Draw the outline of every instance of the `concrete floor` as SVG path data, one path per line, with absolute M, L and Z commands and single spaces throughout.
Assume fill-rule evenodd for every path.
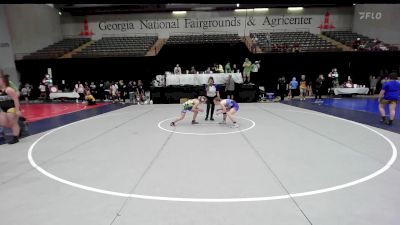
M 204 121 L 205 113 L 198 116 L 199 125 L 190 125 L 192 113 L 174 129 L 168 126 L 171 118 L 179 115 L 180 105 L 158 105 L 132 106 L 80 121 L 52 131 L 38 141 L 46 132 L 25 138 L 17 145 L 0 145 L 0 224 L 33 225 L 69 225 L 73 224 L 94 225 L 156 224 L 171 225 L 245 225 L 301 225 L 305 224 L 324 225 L 398 225 L 400 220 L 400 196 L 398 192 L 400 185 L 399 161 L 395 161 L 391 167 L 387 163 L 393 156 L 393 148 L 383 135 L 400 149 L 400 135 L 376 128 L 356 124 L 315 112 L 277 103 L 265 104 L 240 104 L 238 115 L 239 129 L 218 125 L 222 117 L 216 117 L 216 122 Z M 382 169 L 386 164 L 387 170 L 363 182 L 358 180 Z M 28 159 L 28 151 L 31 146 L 32 161 L 42 168 L 41 172 L 33 167 Z M 359 181 L 354 185 L 341 188 L 340 186 L 354 181 Z M 142 198 L 132 198 L 133 193 Z M 309 192 L 307 196 L 297 196 Z M 324 192 L 332 187 L 332 191 Z

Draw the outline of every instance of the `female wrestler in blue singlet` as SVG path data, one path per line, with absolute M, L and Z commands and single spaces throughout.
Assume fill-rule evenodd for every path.
M 233 115 L 239 110 L 239 106 L 237 102 L 233 100 L 229 99 L 223 99 L 215 98 L 214 101 L 215 105 L 217 105 L 221 106 L 221 109 L 217 109 L 217 111 L 222 111 L 223 115 L 223 122 L 222 120 L 221 124 L 226 124 L 226 120 L 227 116 L 233 123 L 233 126 L 231 127 L 237 128 L 240 126 L 237 124 L 235 119 Z

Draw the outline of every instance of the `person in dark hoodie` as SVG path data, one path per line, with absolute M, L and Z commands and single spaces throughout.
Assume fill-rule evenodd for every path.
M 315 86 L 315 100 L 323 98 L 322 97 L 322 93 L 324 85 L 324 81 L 325 81 L 323 76 L 324 75 L 320 74 L 316 81 Z

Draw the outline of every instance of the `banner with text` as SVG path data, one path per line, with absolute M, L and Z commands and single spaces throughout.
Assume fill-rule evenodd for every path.
M 318 33 L 322 30 L 342 29 L 351 29 L 353 12 L 350 8 L 314 8 L 312 9 L 305 9 L 300 12 L 291 13 L 285 9 L 271 9 L 269 12 L 259 13 L 251 11 L 243 12 L 226 11 L 220 12 L 188 12 L 184 15 L 174 15 L 170 13 L 131 14 L 123 15 L 101 15 L 89 16 L 85 18 L 79 17 L 66 16 L 62 18 L 62 26 L 64 35 L 78 35 L 83 32 L 101 36 L 106 35 L 137 34 L 153 34 L 162 37 L 167 37 L 174 33 L 199 33 L 218 32 L 237 33 L 241 36 L 250 34 L 248 32 L 261 31 L 268 31 L 272 32 L 281 31 L 294 31 L 298 30 L 309 31 L 313 33 Z

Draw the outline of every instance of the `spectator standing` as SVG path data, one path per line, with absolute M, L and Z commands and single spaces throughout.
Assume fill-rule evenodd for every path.
M 243 64 L 243 77 L 244 83 L 246 83 L 250 82 L 251 65 L 252 65 L 251 61 L 247 58 L 246 58 L 244 63 Z
M 26 85 L 21 89 L 21 93 L 26 103 L 30 102 L 29 101 L 29 91 Z
M 282 76 L 282 77 L 278 79 L 278 84 L 277 89 L 280 96 L 280 101 L 284 101 L 284 99 L 286 92 L 288 89 L 288 84 L 286 82 L 285 76 Z
M 305 97 L 307 93 L 306 94 L 307 90 L 307 84 L 306 77 L 305 75 L 301 75 L 301 79 L 299 83 L 300 83 L 299 87 L 300 93 L 300 99 L 301 101 L 306 99 L 305 98 Z
M 40 94 L 39 99 L 45 100 L 47 98 L 46 95 L 46 86 L 42 83 L 40 83 L 39 87 L 38 87 L 40 91 Z
M 231 74 L 229 74 L 228 78 L 225 85 L 226 85 L 225 87 L 225 91 L 228 99 L 232 99 L 232 100 L 234 99 L 235 83 L 233 79 Z
M 228 63 L 225 65 L 225 73 L 231 73 L 232 71 L 230 64 L 230 62 L 226 62 Z
M 77 98 L 77 103 L 80 101 L 78 100 L 84 101 L 84 87 L 83 85 L 79 80 L 77 84 L 75 84 L 75 90 L 74 88 L 75 92 L 77 92 L 79 95 L 79 100 Z
M 324 83 L 324 78 L 322 74 L 320 74 L 316 81 L 315 88 L 315 98 L 316 100 L 318 96 L 318 99 L 321 99 L 322 97 L 322 91 Z
M 111 93 L 111 87 L 112 83 L 110 81 L 106 81 L 104 85 L 104 93 L 105 101 L 110 101 L 112 96 Z
M 254 64 L 251 65 L 251 76 L 253 77 L 253 81 L 256 80 L 256 81 L 260 79 L 259 77 L 258 79 L 258 72 L 260 68 L 260 61 L 255 61 Z M 250 79 L 249 82 L 250 84 Z
M 105 99 L 104 88 L 104 81 L 102 80 L 99 81 L 101 82 L 97 83 L 96 91 L 97 89 L 97 96 L 98 94 L 97 98 L 100 99 L 104 100 Z M 96 97 L 95 95 L 94 97 Z
M 293 77 L 291 82 L 289 84 L 289 99 L 293 99 L 297 94 L 298 83 L 295 77 Z
M 136 95 L 138 91 L 137 89 L 137 85 L 136 81 L 131 81 L 130 84 L 129 90 L 129 94 L 130 102 L 134 104 L 137 104 L 137 97 Z
M 257 49 L 258 37 L 257 39 L 256 35 L 252 34 L 251 43 L 251 49 L 252 53 L 257 53 Z
M 135 96 L 134 92 L 135 94 L 135 91 L 133 87 L 133 82 L 132 80 L 130 81 L 129 82 L 127 86 L 127 92 L 129 97 L 129 101 L 130 103 L 134 103 Z
M 143 82 L 140 80 L 138 80 L 137 87 L 137 93 L 136 95 L 139 103 L 142 104 L 144 103 L 145 99 L 145 91 Z
M 97 87 L 94 82 L 91 82 L 90 86 L 88 87 L 90 87 L 91 95 L 96 98 L 97 96 L 98 98 L 97 91 Z
M 27 82 L 25 86 L 27 87 L 28 91 L 29 98 L 31 95 L 31 91 L 33 90 L 33 86 L 28 83 Z
M 312 95 L 313 97 L 313 87 L 312 89 L 313 84 L 312 81 L 309 81 L 307 85 L 307 96 L 311 97 Z
M 129 98 L 128 87 L 126 83 L 122 80 L 120 82 L 120 86 L 122 90 L 121 93 L 121 97 L 124 103 L 127 101 L 125 100 Z
M 382 86 L 387 82 L 389 81 L 388 77 L 386 75 L 381 81 Z
M 377 83 L 378 79 L 374 76 L 371 75 L 369 80 L 370 82 L 370 94 L 373 95 L 375 94 L 376 90 Z
M 266 36 L 266 47 L 268 50 L 269 51 L 271 47 L 271 37 L 269 33 L 267 31 Z
M 111 83 L 110 87 L 111 97 L 114 103 L 118 98 L 118 86 L 116 81 L 115 83 Z

